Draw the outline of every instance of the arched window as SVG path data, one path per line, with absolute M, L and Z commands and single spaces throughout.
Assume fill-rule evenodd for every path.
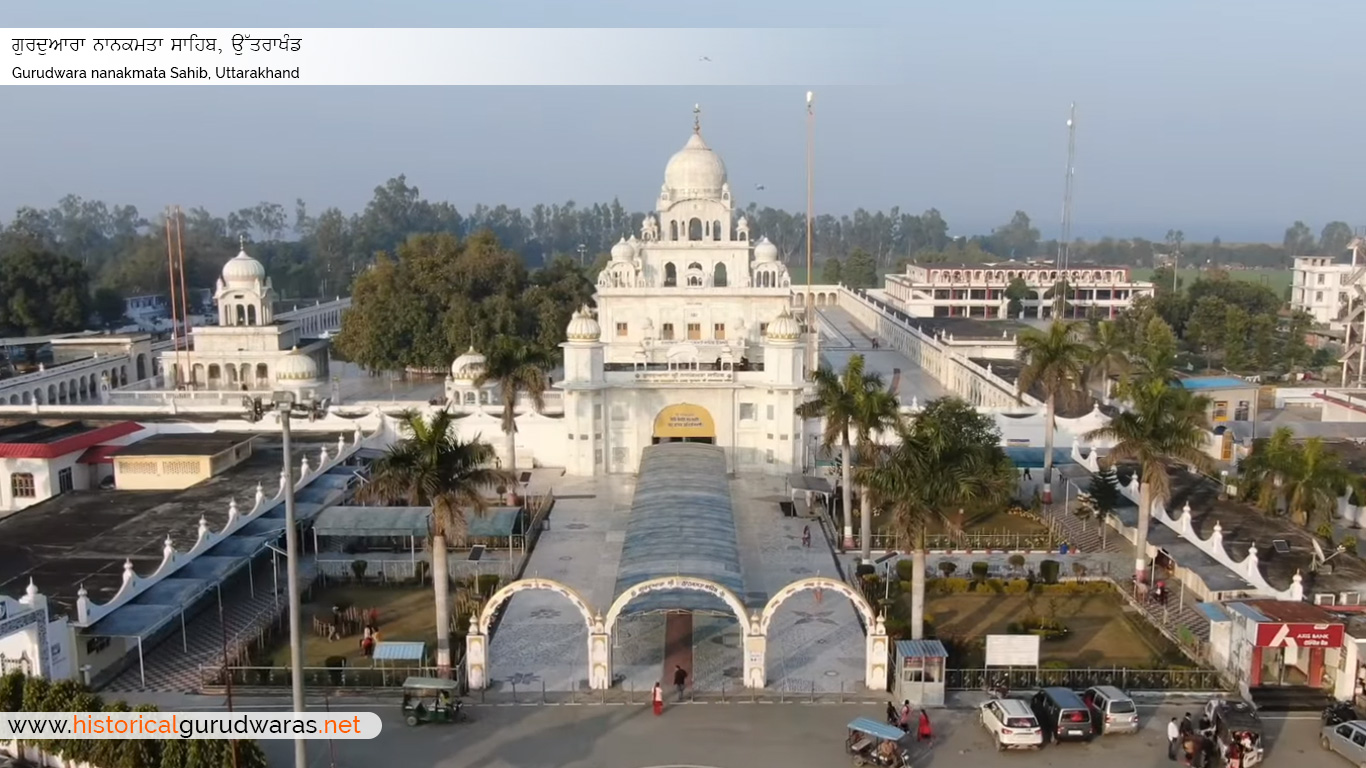
M 258 386 L 269 386 L 269 369 L 266 363 L 258 363 L 255 372 Z
M 233 324 L 237 325 L 241 325 L 245 324 L 245 307 L 239 304 L 235 306 L 235 320 Z
M 688 228 L 689 226 L 688 239 L 691 241 L 701 241 L 703 238 L 703 227 L 702 222 L 699 218 L 694 218 L 689 221 Z
M 722 232 L 721 222 L 718 220 L 714 220 L 711 225 L 712 235 L 712 239 L 715 241 L 720 241 Z
M 247 305 L 247 325 L 256 325 L 257 319 L 256 307 L 253 305 Z
M 670 221 L 670 240 L 675 241 L 679 240 L 678 222 L 676 221 Z
M 675 287 L 677 284 L 677 279 L 676 266 L 671 262 L 667 262 L 665 266 L 664 282 L 663 287 Z
M 727 287 L 728 284 L 726 264 L 718 262 L 714 268 L 713 281 L 713 285 L 717 287 Z

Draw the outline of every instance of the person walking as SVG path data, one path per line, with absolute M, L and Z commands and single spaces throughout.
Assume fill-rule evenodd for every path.
M 805 525 L 803 529 L 801 537 L 802 545 L 805 548 L 810 548 L 811 544 L 811 533 L 809 525 Z
M 673 681 L 677 694 L 678 700 L 681 702 L 683 698 L 686 681 L 689 673 L 680 666 L 676 664 L 673 676 Z
M 920 712 L 917 736 L 917 742 L 927 741 L 932 743 L 933 739 L 931 724 L 926 710 L 922 708 Z
M 664 701 L 663 699 L 662 688 L 659 682 L 655 682 L 652 692 L 652 706 L 655 717 L 662 715 Z
M 899 726 L 902 731 L 909 733 L 911 720 L 912 711 L 909 700 L 904 700 L 899 719 Z
M 887 724 L 894 727 L 898 726 L 900 721 L 897 709 L 893 702 L 889 701 L 886 707 L 886 720 Z
M 1168 759 L 1175 762 L 1182 734 L 1176 717 L 1172 717 L 1167 726 L 1168 750 Z

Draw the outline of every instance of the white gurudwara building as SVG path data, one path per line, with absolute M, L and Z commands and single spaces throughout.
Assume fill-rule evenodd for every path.
M 263 265 L 246 253 L 244 248 L 224 266 L 214 294 L 218 309 L 218 325 L 192 327 L 189 352 L 170 350 L 161 352 L 161 370 L 167 372 L 166 383 L 168 389 L 178 383 L 202 390 L 266 392 L 289 390 L 302 394 L 319 395 L 327 378 L 329 341 L 305 338 L 299 323 L 276 320 L 274 309 L 277 295 Z
M 802 461 L 802 420 L 795 415 L 805 387 L 802 325 L 791 315 L 791 280 L 775 246 L 764 238 L 753 243 L 748 220 L 737 214 L 724 162 L 703 140 L 697 124 L 684 147 L 669 160 L 654 215 L 647 215 L 639 233 L 617 243 L 597 280 L 596 311 L 583 307 L 569 324 L 564 349 L 564 377 L 555 387 L 563 392 L 568 472 L 590 475 L 636 472 L 643 447 L 662 441 L 696 441 L 725 447 L 730 471 L 789 473 Z M 466 355 L 461 367 L 477 360 Z

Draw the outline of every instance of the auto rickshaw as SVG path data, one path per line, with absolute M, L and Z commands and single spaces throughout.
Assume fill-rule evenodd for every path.
M 846 740 L 846 749 L 854 758 L 854 765 L 859 766 L 871 765 L 887 768 L 910 768 L 911 742 L 912 736 L 896 727 L 875 721 L 871 719 L 860 717 L 848 723 L 848 736 Z
M 458 685 L 455 681 L 437 678 L 409 677 L 403 682 L 403 699 L 401 708 L 407 725 L 415 726 L 421 723 L 440 722 L 444 723 L 457 722 L 467 718 L 459 692 Z
M 1221 755 L 1229 768 L 1253 768 L 1262 762 L 1264 755 L 1264 746 L 1262 736 L 1262 722 L 1253 705 L 1240 701 L 1223 701 L 1213 708 L 1212 726 L 1214 731 L 1214 739 Z

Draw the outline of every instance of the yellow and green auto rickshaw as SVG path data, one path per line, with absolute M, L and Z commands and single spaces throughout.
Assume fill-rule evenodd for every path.
M 407 725 L 414 726 L 423 723 L 450 723 L 467 719 L 457 682 L 440 678 L 408 677 L 403 684 L 402 712 Z

